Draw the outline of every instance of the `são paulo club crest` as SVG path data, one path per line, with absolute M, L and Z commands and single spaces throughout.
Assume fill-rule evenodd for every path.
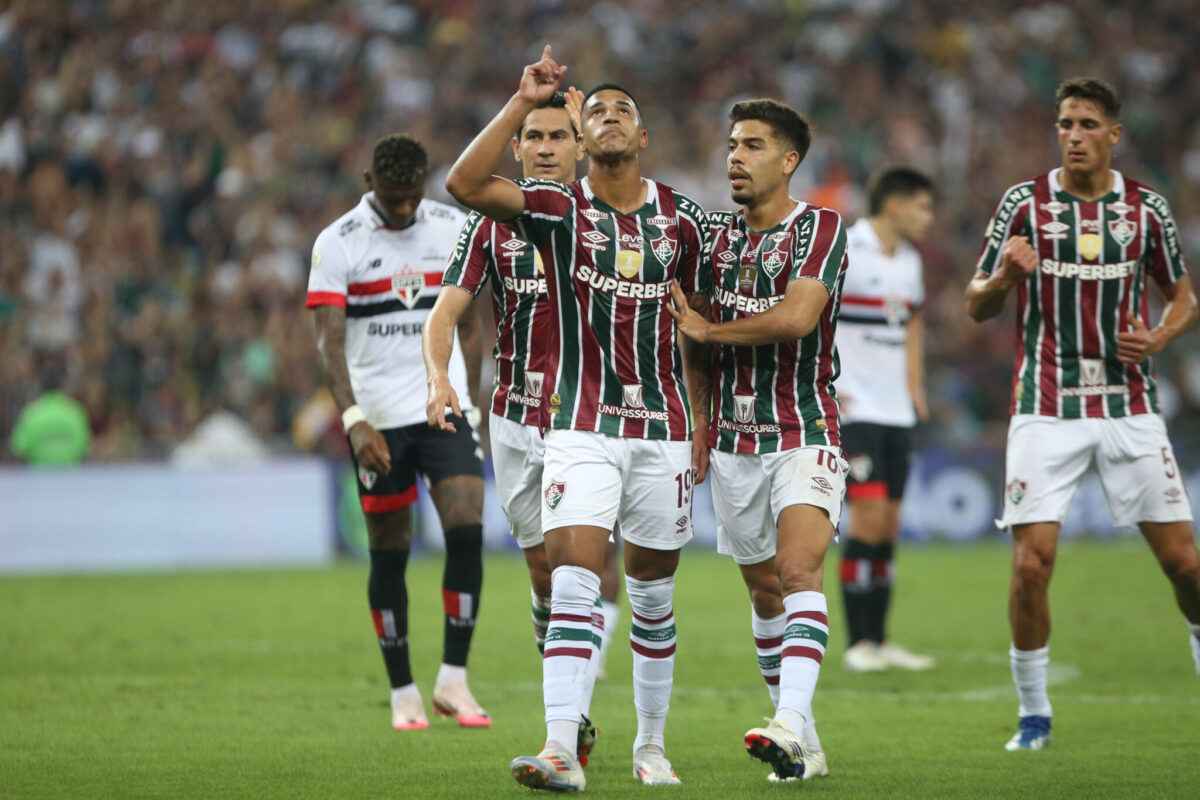
M 358 477 L 361 484 L 367 491 L 371 491 L 377 480 L 377 473 L 359 465 L 358 472 Z
M 565 481 L 551 480 L 544 492 L 544 499 L 547 507 L 552 511 L 556 509 L 565 493 Z
M 408 309 L 413 309 L 424 286 L 424 277 L 421 272 L 413 270 L 406 265 L 404 272 L 394 273 L 392 277 L 392 290 Z
M 676 241 L 666 236 L 650 241 L 652 250 L 659 261 L 666 265 L 671 263 L 675 256 L 677 249 L 677 245 Z

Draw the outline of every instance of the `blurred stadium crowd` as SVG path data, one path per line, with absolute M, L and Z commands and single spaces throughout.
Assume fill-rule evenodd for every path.
M 304 293 L 311 242 L 320 229 L 356 202 L 372 143 L 387 132 L 409 130 L 425 143 L 435 166 L 428 195 L 444 200 L 443 172 L 515 88 L 521 68 L 549 41 L 575 83 L 619 80 L 638 96 L 651 137 L 644 170 L 715 209 L 730 205 L 724 171 L 725 113 L 734 101 L 752 96 L 778 96 L 808 114 L 816 127 L 814 147 L 793 187 L 807 199 L 859 217 L 867 174 L 882 166 L 904 162 L 931 173 L 941 188 L 940 217 L 926 245 L 930 398 L 934 417 L 924 436 L 952 444 L 1002 441 L 1012 360 L 1012 321 L 976 327 L 963 312 L 962 297 L 987 220 L 1005 187 L 1059 162 L 1051 125 L 1053 88 L 1065 76 L 1094 73 L 1114 82 L 1125 94 L 1125 139 L 1117 152 L 1117 166 L 1170 198 L 1192 265 L 1200 264 L 1200 23 L 1190 0 L 1071 0 L 1067 2 L 902 0 L 607 0 L 509 0 L 501 5 L 477 0 L 254 0 L 0 0 L 0 432 L 10 431 L 20 408 L 41 392 L 42 377 L 57 372 L 87 409 L 94 436 L 92 458 L 164 457 L 218 409 L 240 416 L 268 449 L 311 448 L 322 425 L 294 424 L 321 387 Z M 1200 416 L 1200 349 L 1193 331 L 1157 364 L 1169 417 Z

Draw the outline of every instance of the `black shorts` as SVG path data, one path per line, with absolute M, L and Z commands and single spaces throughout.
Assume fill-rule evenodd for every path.
M 351 450 L 363 512 L 370 513 L 396 511 L 407 507 L 417 500 L 416 476 L 420 472 L 429 488 L 445 478 L 464 475 L 483 477 L 482 454 L 477 435 L 467 420 L 461 417 L 448 415 L 447 420 L 455 425 L 456 433 L 434 430 L 424 423 L 382 430 L 391 458 L 391 472 L 385 476 L 360 467 Z
M 860 422 L 843 425 L 840 430 L 842 448 L 849 463 L 847 486 L 847 499 L 851 501 L 883 498 L 897 500 L 902 498 L 908 474 L 910 457 L 910 428 Z

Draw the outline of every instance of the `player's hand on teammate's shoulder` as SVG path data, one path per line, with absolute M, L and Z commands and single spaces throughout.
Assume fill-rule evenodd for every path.
M 1033 275 L 1037 268 L 1038 256 L 1026 236 L 1012 236 L 1004 244 L 1001 251 L 1000 271 L 1005 278 L 1014 284 L 1023 282 Z
M 666 304 L 668 312 L 676 322 L 679 332 L 702 344 L 707 342 L 707 336 L 711 323 L 691 307 L 685 294 L 677 281 L 672 281 L 670 289 L 671 294 Z
M 518 92 L 522 98 L 535 104 L 539 104 L 548 100 L 558 88 L 564 75 L 567 70 L 567 66 L 560 66 L 551 56 L 551 46 L 547 44 L 539 61 L 525 67 Z
M 360 421 L 351 427 L 348 434 L 355 457 L 360 466 L 382 475 L 390 474 L 391 462 L 390 454 L 386 441 L 381 433 L 365 421 Z

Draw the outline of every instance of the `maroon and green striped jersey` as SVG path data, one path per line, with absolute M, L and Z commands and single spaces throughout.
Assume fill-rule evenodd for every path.
M 534 341 L 545 338 L 550 330 L 550 309 L 541 257 L 531 245 L 520 238 L 512 226 L 496 222 L 473 212 L 465 223 L 443 277 L 443 286 L 455 286 L 476 296 L 489 280 L 497 325 L 494 351 L 495 375 L 491 409 L 497 415 L 519 423 L 539 426 L 543 373 L 530 367 L 528 362 Z
M 780 224 L 766 231 L 754 231 L 747 226 L 742 211 L 711 213 L 705 267 L 711 276 L 713 320 L 723 323 L 763 313 L 782 300 L 791 281 L 813 279 L 823 282 L 830 296 L 814 329 L 802 339 L 755 346 L 716 345 L 713 356 L 713 412 L 709 434 L 709 447 L 732 453 L 771 453 L 812 445 L 839 446 L 839 411 L 833 384 L 840 370 L 834 336 L 847 264 L 847 232 L 838 212 L 801 202 Z
M 1144 321 L 1148 321 L 1147 277 L 1162 286 L 1172 285 L 1186 273 L 1177 230 L 1165 198 L 1114 170 L 1113 191 L 1093 202 L 1083 201 L 1062 190 L 1058 170 L 1015 185 L 1006 192 L 987 230 L 977 269 L 990 276 L 1000 265 L 1002 244 L 1011 236 L 1027 236 L 1040 259 L 1035 273 L 1017 288 L 1017 338 L 1010 413 L 1044 415 L 1065 418 L 1118 417 L 1159 411 L 1151 360 L 1127 366 L 1117 359 L 1117 334 L 1128 329 L 1127 313 L 1131 310 Z
M 595 196 L 586 179 L 568 184 L 532 180 L 524 185 L 525 211 L 514 222 L 524 239 L 537 246 L 544 260 L 553 327 L 538 361 L 546 373 L 543 427 L 582 430 L 633 438 L 683 440 L 690 436 L 691 421 L 674 321 L 666 310 L 672 280 L 678 280 L 686 293 L 708 292 L 699 265 L 703 245 L 705 214 L 697 204 L 665 185 L 646 179 L 647 202 L 634 213 L 622 214 Z

